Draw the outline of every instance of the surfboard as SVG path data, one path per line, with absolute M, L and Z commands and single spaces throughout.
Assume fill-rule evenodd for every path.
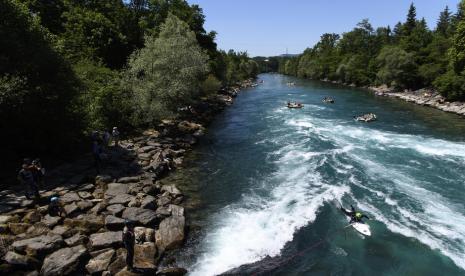
M 369 225 L 364 223 L 354 222 L 355 223 L 351 223 L 352 227 L 357 231 L 362 234 L 367 236 L 371 236 L 371 233 Z

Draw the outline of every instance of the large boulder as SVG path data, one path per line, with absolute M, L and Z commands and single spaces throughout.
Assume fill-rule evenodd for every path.
M 128 186 L 127 184 L 115 183 L 109 183 L 107 187 L 107 189 L 105 193 L 105 197 L 113 197 L 118 195 L 119 194 L 127 194 L 128 190 Z
M 156 267 L 156 262 L 155 257 L 157 252 L 155 243 L 150 242 L 146 242 L 142 244 L 136 244 L 134 250 L 134 266 L 138 268 L 147 269 L 155 269 Z
M 41 269 L 40 274 L 45 276 L 62 275 L 67 275 L 71 274 L 76 271 L 78 267 L 80 262 L 88 253 L 86 248 L 82 244 L 74 247 L 61 249 L 53 253 L 45 258 L 43 265 Z
M 170 250 L 181 246 L 184 240 L 185 234 L 184 229 L 185 231 L 185 220 L 184 216 L 171 216 L 173 217 L 166 218 L 161 222 L 158 230 L 156 231 L 155 236 L 157 246 L 160 251 Z
M 137 208 L 133 207 L 129 207 L 124 210 L 124 211 L 122 215 L 122 218 L 131 220 L 132 221 L 136 222 L 145 226 L 150 226 L 155 224 L 157 220 L 157 219 L 155 211 L 147 209 Z
M 156 208 L 156 198 L 150 195 L 146 195 L 141 202 L 140 205 L 141 208 L 155 210 Z
M 108 270 L 112 276 L 116 274 L 123 269 L 126 265 L 126 250 L 122 248 L 121 248 L 116 251 L 116 257 L 114 261 L 109 265 Z
M 105 227 L 110 230 L 122 229 L 124 225 L 125 221 L 125 220 L 112 215 L 109 215 L 105 217 Z
M 33 210 L 25 215 L 23 219 L 23 222 L 28 223 L 35 223 L 41 221 L 42 216 L 41 215 L 39 211 L 35 210 Z
M 96 233 L 91 235 L 90 238 L 90 245 L 92 250 L 94 250 L 113 247 L 118 247 L 122 246 L 122 231 L 113 232 L 109 231 L 110 232 Z
M 90 260 L 86 266 L 86 270 L 91 274 L 95 274 L 100 273 L 106 270 L 109 266 L 115 254 L 115 250 L 111 249 L 111 250 L 106 251 L 98 255 L 94 258 Z
M 109 200 L 108 204 L 120 204 L 125 205 L 133 199 L 133 196 L 128 194 L 118 194 Z
M 16 252 L 25 253 L 30 256 L 40 256 L 44 254 L 47 254 L 56 250 L 60 248 L 63 243 L 62 236 L 50 233 L 49 234 L 23 240 L 16 241 L 11 245 Z
M 8 226 L 9 229 L 12 234 L 17 235 L 21 234 L 26 232 L 31 225 L 27 223 L 9 223 Z
M 84 233 L 92 233 L 96 232 L 102 228 L 104 227 L 104 221 L 103 217 L 91 214 L 82 214 L 77 217 L 72 219 L 65 219 L 64 224 L 64 225 L 69 227 L 71 228 L 75 228 L 80 231 Z
M 94 205 L 91 201 L 87 200 L 85 200 L 77 202 L 77 205 L 82 212 L 86 211 L 94 206 Z
M 114 205 L 110 205 L 106 208 L 109 213 L 115 216 L 120 216 L 121 214 L 125 209 L 125 207 L 121 204 L 112 204 Z
M 64 208 L 66 215 L 71 217 L 77 214 L 80 209 L 76 203 L 74 201 L 73 203 L 66 205 Z
M 21 255 L 15 252 L 11 251 L 8 251 L 4 257 L 5 262 L 12 265 L 27 268 L 31 268 L 36 267 L 39 265 L 39 261 L 36 259 L 32 257 L 24 255 Z
M 60 197 L 60 202 L 66 205 L 67 204 L 73 203 L 74 202 L 82 200 L 76 192 L 67 192 L 67 193 Z
M 69 238 L 65 239 L 65 243 L 70 247 L 76 246 L 80 244 L 84 245 L 87 243 L 88 239 L 88 237 L 84 235 L 78 233 L 73 236 Z
M 59 223 L 62 219 L 61 217 L 57 217 L 51 216 L 47 214 L 48 215 L 45 215 L 41 221 L 43 223 L 49 227 L 52 228 Z

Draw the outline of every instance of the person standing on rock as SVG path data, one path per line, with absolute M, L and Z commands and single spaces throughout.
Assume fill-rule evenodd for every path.
M 117 147 L 118 147 L 119 142 L 120 134 L 117 127 L 113 127 L 112 134 L 112 138 L 114 142 L 114 146 Z
M 134 226 L 132 222 L 128 220 L 126 220 L 124 229 L 122 235 L 123 244 L 127 252 L 126 260 L 126 264 L 129 271 L 131 271 L 135 268 L 133 267 L 134 251 L 135 241 Z
M 21 184 L 21 185 L 26 186 L 25 193 L 25 195 L 27 199 L 31 199 L 31 194 L 37 198 L 41 197 L 40 196 L 38 186 L 34 179 L 33 168 L 33 167 L 29 158 L 25 158 L 23 161 L 22 167 L 18 174 L 18 179 Z
M 102 160 L 101 159 L 102 149 L 101 147 L 102 141 L 101 139 L 97 139 L 92 141 L 92 152 L 94 159 L 94 163 L 97 174 L 99 174 L 101 169 Z

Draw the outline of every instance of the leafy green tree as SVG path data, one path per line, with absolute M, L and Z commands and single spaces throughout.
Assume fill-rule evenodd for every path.
M 377 78 L 379 82 L 398 88 L 408 88 L 415 87 L 417 65 L 414 58 L 413 54 L 409 53 L 402 49 L 396 46 L 386 46 L 381 51 L 376 60 L 380 69 L 377 74 Z
M 104 14 L 97 10 L 91 9 L 81 6 L 72 6 L 63 15 L 65 19 L 64 32 L 60 37 L 60 44 L 63 52 L 72 62 L 77 62 L 82 59 L 91 59 L 95 62 L 102 62 L 112 68 L 119 68 L 126 62 L 127 46 L 126 36 L 122 33 L 118 25 Z
M 194 32 L 190 30 L 189 25 L 170 13 L 161 28 L 159 36 L 150 35 L 146 37 L 145 47 L 131 56 L 128 70 L 124 73 L 130 90 L 133 91 L 135 123 L 139 125 L 153 124 L 166 116 L 175 116 L 177 108 L 190 102 L 199 94 L 201 81 L 207 72 L 207 56 L 198 44 Z
M 50 33 L 40 25 L 40 19 L 32 15 L 22 2 L 10 0 L 0 0 L 0 17 L 3 21 L 0 25 L 0 86 L 0 121 L 1 143 L 7 146 L 3 155 L 4 160 L 32 154 L 55 154 L 59 152 L 62 154 L 73 148 L 75 140 L 79 137 L 82 126 L 77 106 L 79 82 L 68 64 L 56 51 L 53 46 Z
M 128 119 L 131 115 L 131 110 L 127 103 L 130 102 L 128 92 L 122 89 L 119 73 L 106 67 L 101 64 L 97 64 L 88 60 L 80 60 L 74 67 L 77 76 L 82 80 L 82 84 L 80 97 L 80 101 L 84 111 L 86 122 L 86 130 L 105 129 L 109 130 L 112 126 L 117 126 L 122 129 L 130 129 L 130 122 Z

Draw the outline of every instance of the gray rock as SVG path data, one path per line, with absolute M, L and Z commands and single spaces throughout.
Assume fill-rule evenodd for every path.
M 116 182 L 121 183 L 134 183 L 139 181 L 140 179 L 140 177 L 138 176 L 133 176 L 131 177 L 123 177 L 117 180 L 119 181 Z
M 75 192 L 69 192 L 60 197 L 60 202 L 64 204 L 69 204 L 73 202 L 80 201 L 81 199 L 77 193 Z
M 31 237 L 33 237 L 43 235 L 49 233 L 50 231 L 49 227 L 44 223 L 43 222 L 39 222 L 34 224 L 30 227 L 29 227 L 26 233 L 26 236 Z
M 61 236 L 55 234 L 49 233 L 48 235 L 44 235 L 28 239 L 16 241 L 12 244 L 12 246 L 16 252 L 25 253 L 30 256 L 38 256 L 52 252 L 60 248 L 63 244 L 63 240 Z
M 53 217 L 47 214 L 47 215 L 43 216 L 45 217 L 40 221 L 45 224 L 49 227 L 51 228 L 58 224 L 62 219 L 61 217 Z
M 169 194 L 165 193 L 163 194 L 158 196 L 156 203 L 157 203 L 157 206 L 166 206 L 170 204 L 172 200 Z
M 93 250 L 106 248 L 113 247 L 118 247 L 122 246 L 122 231 L 119 231 L 115 232 L 107 232 L 92 234 L 90 237 L 90 245 L 92 249 Z
M 41 221 L 42 216 L 41 215 L 39 211 L 35 210 L 33 210 L 25 215 L 23 219 L 23 222 L 28 223 L 35 223 Z
M 121 248 L 116 251 L 116 255 L 117 255 L 114 261 L 109 265 L 108 270 L 109 272 L 110 270 L 111 275 L 115 275 L 116 274 L 123 269 L 126 265 L 126 260 L 125 262 L 126 256 L 126 250 Z
M 79 191 L 78 194 L 81 198 L 86 200 L 87 199 L 91 199 L 93 197 L 91 193 L 87 191 Z
M 92 214 L 96 214 L 95 215 L 99 214 L 106 209 L 107 205 L 107 203 L 105 202 L 101 202 L 97 203 L 89 212 Z
M 125 205 L 131 201 L 134 197 L 132 195 L 126 194 L 119 194 L 110 199 L 108 203 L 111 205 L 112 204 L 120 204 Z
M 136 195 L 141 192 L 142 192 L 144 185 L 141 183 L 131 183 L 129 184 L 128 193 L 132 195 Z
M 83 201 L 81 201 L 77 202 L 77 205 L 81 211 L 86 211 L 94 206 L 92 202 L 87 200 Z
M 64 238 L 68 238 L 75 234 L 76 230 L 76 229 L 69 228 L 68 226 L 67 226 L 58 225 L 53 228 L 52 233 L 59 235 L 60 235 Z
M 73 203 L 69 204 L 64 207 L 65 212 L 67 216 L 71 216 L 75 215 L 79 210 L 80 212 L 80 209 L 74 201 Z
M 156 242 L 158 249 L 162 251 L 173 249 L 181 246 L 184 240 L 185 232 L 184 234 L 185 222 L 185 218 L 182 216 L 175 216 L 166 218 L 160 223 L 159 230 L 155 233 Z
M 150 195 L 146 195 L 141 202 L 140 206 L 141 208 L 155 210 L 156 208 L 156 201 L 155 197 L 154 197 Z
M 32 257 L 23 255 L 10 251 L 4 256 L 4 260 L 8 263 L 12 265 L 18 266 L 29 267 L 35 267 L 39 265 L 39 261 L 36 259 Z
M 0 215 L 0 224 L 8 224 L 10 222 L 19 222 L 18 218 L 10 215 Z
M 93 184 L 89 183 L 90 184 L 84 184 L 79 187 L 78 191 L 79 191 L 78 194 L 82 197 L 80 193 L 79 192 L 88 192 L 92 191 L 95 187 Z
M 111 230 L 122 229 L 124 226 L 125 220 L 114 216 L 113 215 L 109 215 L 105 217 L 105 225 L 107 229 Z
M 155 243 L 150 242 L 146 242 L 142 244 L 136 244 L 134 250 L 134 261 L 135 259 L 134 265 L 135 267 L 145 269 L 156 269 L 155 258 L 157 252 Z
M 80 244 L 84 245 L 87 243 L 88 239 L 88 237 L 84 235 L 78 233 L 73 236 L 69 238 L 65 239 L 65 243 L 70 247 L 76 246 Z
M 170 216 L 171 215 L 171 211 L 169 207 L 167 206 L 160 206 L 162 207 L 158 207 L 155 212 L 158 219 L 159 218 L 160 220 Z
M 174 185 L 164 185 L 161 187 L 161 191 L 163 192 L 167 192 L 172 195 L 177 196 L 182 195 L 181 191 Z
M 82 214 L 77 217 L 73 219 L 65 219 L 64 224 L 65 225 L 71 228 L 75 228 L 77 230 L 87 234 L 96 232 L 101 229 L 104 225 L 104 221 L 103 217 L 91 214 Z
M 126 205 L 129 207 L 140 207 L 141 204 L 139 199 L 136 197 L 135 197 Z
M 129 207 L 124 210 L 124 211 L 122 215 L 122 218 L 131 220 L 138 223 L 143 225 L 146 226 L 154 225 L 156 223 L 157 219 L 155 211 L 147 209 Z
M 109 213 L 115 216 L 120 216 L 121 214 L 125 209 L 125 207 L 123 205 L 119 204 L 113 204 L 115 205 L 110 205 L 106 208 Z
M 128 186 L 127 184 L 115 183 L 109 183 L 107 189 L 105 193 L 105 197 L 113 197 L 119 194 L 127 194 L 128 190 Z
M 165 268 L 161 270 L 156 273 L 156 276 L 182 276 L 186 274 L 187 274 L 187 270 L 183 268 L 173 267 L 169 268 Z
M 96 274 L 104 271 L 107 270 L 115 254 L 115 250 L 112 249 L 107 251 L 100 254 L 94 258 L 90 260 L 86 266 L 86 270 L 91 274 Z
M 180 206 L 172 204 L 168 206 L 170 210 L 172 215 L 175 216 L 184 216 L 184 208 Z
M 10 223 L 9 222 L 8 227 L 11 233 L 15 234 L 13 235 L 18 235 L 26 232 L 31 225 L 27 223 Z
M 74 247 L 61 249 L 53 253 L 45 258 L 43 265 L 41 269 L 41 275 L 48 276 L 57 275 L 67 275 L 71 274 L 76 271 L 82 258 L 88 253 L 86 248 L 82 244 Z

